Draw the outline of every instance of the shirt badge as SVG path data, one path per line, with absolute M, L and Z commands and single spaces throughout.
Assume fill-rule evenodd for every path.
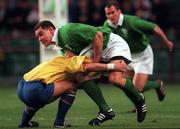
M 127 37 L 128 33 L 127 29 L 123 28 L 122 30 L 123 34 Z

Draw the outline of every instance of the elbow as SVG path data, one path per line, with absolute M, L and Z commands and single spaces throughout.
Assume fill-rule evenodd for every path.
M 98 31 L 96 34 L 96 36 L 94 42 L 94 46 L 99 49 L 100 48 L 102 47 L 103 41 L 103 36 L 102 32 Z
M 101 41 L 103 40 L 103 33 L 99 31 L 98 31 L 96 35 L 96 38 L 100 40 Z M 102 43 L 103 42 L 101 42 L 101 43 Z
M 99 31 L 97 31 L 97 34 L 96 34 L 98 38 L 102 38 L 103 37 L 103 33 Z
M 101 41 L 103 38 L 103 33 L 99 31 L 98 30 L 93 41 L 94 42 L 92 43 L 97 45 L 97 42 Z
M 157 24 L 154 28 L 154 32 L 157 33 L 160 31 L 160 28 Z

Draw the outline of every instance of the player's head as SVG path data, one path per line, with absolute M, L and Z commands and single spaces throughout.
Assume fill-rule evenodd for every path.
M 109 20 L 115 25 L 118 23 L 119 17 L 121 13 L 121 11 L 118 5 L 116 4 L 118 3 L 113 2 L 109 2 L 105 7 L 105 14 L 108 20 Z
M 48 47 L 52 42 L 52 38 L 54 34 L 55 28 L 55 27 L 52 22 L 45 20 L 40 22 L 35 26 L 34 31 L 36 36 L 41 43 L 46 47 Z

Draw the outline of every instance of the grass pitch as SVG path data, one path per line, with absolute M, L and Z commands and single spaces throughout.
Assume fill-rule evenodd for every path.
M 132 104 L 127 98 L 122 91 L 112 86 L 107 85 L 105 86 L 101 86 L 102 91 L 105 98 L 110 106 L 112 107 L 116 114 L 116 117 L 112 120 L 105 122 L 101 126 L 97 127 L 93 127 L 88 125 L 88 121 L 96 116 L 98 109 L 91 99 L 87 96 L 83 90 L 79 90 L 77 94 L 76 99 L 66 118 L 69 122 L 74 126 L 69 129 L 180 129 L 180 85 L 166 85 L 165 89 L 167 94 L 165 99 L 163 102 L 159 102 L 156 95 L 155 91 L 153 90 L 145 93 L 146 102 L 148 109 L 147 117 L 143 123 L 138 123 L 136 120 L 136 114 L 127 112 L 132 109 Z M 24 107 L 24 105 L 18 98 L 16 94 L 16 88 L 8 88 L 2 87 L 4 88 L 0 88 L 0 129 L 15 129 L 20 121 L 22 112 Z M 39 129 L 48 129 L 52 128 L 53 123 L 56 114 L 58 101 L 55 101 L 45 107 L 37 113 L 33 120 L 38 121 L 40 125 Z

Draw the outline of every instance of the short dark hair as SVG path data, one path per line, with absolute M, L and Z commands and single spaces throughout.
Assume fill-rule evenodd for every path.
M 117 5 L 119 4 L 113 1 L 111 1 L 107 3 L 105 7 L 110 8 L 112 6 L 113 6 L 118 10 L 121 8 Z
M 55 28 L 54 24 L 50 21 L 46 20 L 44 20 L 36 24 L 35 28 L 34 26 L 34 31 L 35 31 L 41 27 L 44 29 L 49 29 L 47 28 L 52 27 L 54 30 Z

